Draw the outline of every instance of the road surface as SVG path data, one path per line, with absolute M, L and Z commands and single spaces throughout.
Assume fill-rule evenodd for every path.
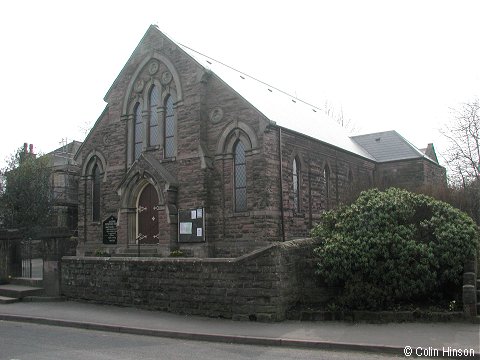
M 394 356 L 355 352 L 330 351 L 231 344 L 182 340 L 107 332 L 14 322 L 0 321 L 0 360 L 45 360 L 64 359 L 73 360 L 121 360 L 132 359 L 139 360 L 159 359 L 166 360 L 213 360 L 217 359 L 228 360 L 240 360 L 249 359 L 272 360 L 293 359 L 297 360 L 328 359 L 336 360 L 345 359 L 372 359 L 383 360 L 395 358 Z

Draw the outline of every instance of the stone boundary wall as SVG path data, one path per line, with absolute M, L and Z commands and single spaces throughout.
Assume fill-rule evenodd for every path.
M 187 314 L 229 318 L 237 320 L 284 321 L 288 309 L 299 302 L 309 302 L 315 282 L 313 252 L 317 239 L 300 239 L 281 243 L 275 243 L 237 258 L 111 258 L 85 257 L 62 257 L 62 294 L 69 298 L 111 304 L 131 306 Z

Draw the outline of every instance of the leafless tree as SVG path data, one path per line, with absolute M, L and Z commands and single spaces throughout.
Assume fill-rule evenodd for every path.
M 351 118 L 347 118 L 344 114 L 342 106 L 338 112 L 335 108 L 330 102 L 326 101 L 325 102 L 324 109 L 325 115 L 329 116 L 335 120 L 339 125 L 346 129 L 348 133 L 353 133 L 358 132 L 359 129 L 358 129 L 356 125 L 352 120 Z
M 452 122 L 443 129 L 442 133 L 449 141 L 450 145 L 446 152 L 442 155 L 447 163 L 449 170 L 449 179 L 450 185 L 447 198 L 449 202 L 467 213 L 480 225 L 480 104 L 478 99 L 471 102 L 462 104 L 459 108 L 452 110 Z
M 478 99 L 471 102 L 462 104 L 459 108 L 452 110 L 453 118 L 452 122 L 444 128 L 441 132 L 449 141 L 450 145 L 445 154 L 443 155 L 446 161 L 450 171 L 450 179 L 455 185 L 459 185 L 465 188 L 475 182 L 480 181 L 480 104 Z

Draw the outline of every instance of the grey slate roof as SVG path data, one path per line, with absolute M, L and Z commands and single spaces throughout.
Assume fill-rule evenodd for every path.
M 261 81 L 185 46 L 181 44 L 175 43 L 205 69 L 212 71 L 221 80 L 235 91 L 259 111 L 269 120 L 277 125 L 311 137 L 368 159 L 374 160 L 366 151 L 351 139 L 345 129 L 324 113 L 322 109 L 303 101 Z
M 388 131 L 355 136 L 350 137 L 374 158 L 379 162 L 384 162 L 420 158 L 425 158 L 431 161 L 435 161 L 427 156 L 421 151 L 409 142 L 394 130 Z
M 287 129 L 297 132 L 374 161 L 382 162 L 418 158 L 425 158 L 438 164 L 436 160 L 424 154 L 395 131 L 391 131 L 355 136 L 349 136 L 345 130 L 330 117 L 323 113 L 322 109 L 301 100 L 281 90 L 271 86 L 259 80 L 211 58 L 175 41 L 171 37 L 160 31 L 156 25 L 151 25 L 144 37 L 151 31 L 156 31 L 169 39 L 205 69 L 213 72 L 216 76 L 240 95 L 266 117 L 270 122 Z M 123 68 L 103 99 L 106 100 L 111 90 L 122 76 Z M 101 115 L 93 127 L 95 127 L 102 116 Z M 80 154 L 80 148 L 75 157 Z M 108 104 L 104 111 L 108 110 Z M 138 46 L 142 43 L 143 37 Z

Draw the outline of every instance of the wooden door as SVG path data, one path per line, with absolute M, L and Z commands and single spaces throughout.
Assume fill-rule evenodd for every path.
M 159 202 L 157 192 L 152 184 L 148 184 L 143 190 L 139 198 L 137 211 L 138 219 L 138 237 L 140 244 L 157 244 L 159 241 L 158 236 L 159 230 L 158 211 L 156 208 Z

